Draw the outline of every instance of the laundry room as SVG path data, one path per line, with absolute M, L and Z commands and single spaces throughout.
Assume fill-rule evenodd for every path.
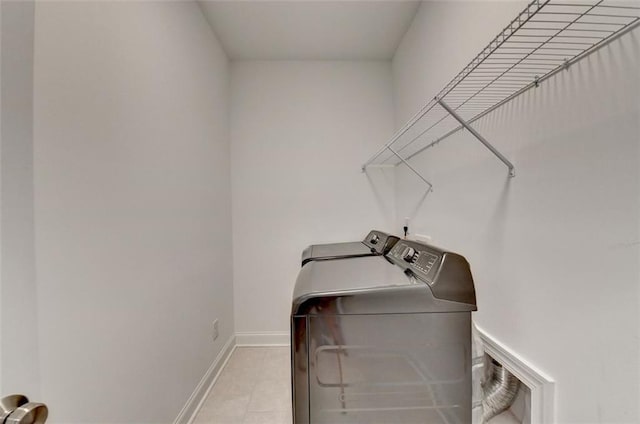
M 640 422 L 640 3 L 636 0 L 285 0 L 99 0 L 0 0 L 0 424 L 420 424 L 634 424 Z

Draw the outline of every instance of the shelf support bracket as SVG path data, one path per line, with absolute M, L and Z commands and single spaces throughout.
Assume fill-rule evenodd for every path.
M 434 191 L 433 190 L 433 185 L 427 180 L 414 168 L 398 153 L 390 146 L 385 147 L 390 151 L 403 163 L 415 174 L 424 182 L 428 185 L 428 192 Z
M 515 169 L 513 164 L 493 146 L 480 134 L 472 127 L 459 115 L 448 105 L 440 98 L 436 97 L 435 99 L 443 109 L 444 109 L 465 128 L 486 147 L 508 167 L 509 171 L 509 177 L 515 177 Z

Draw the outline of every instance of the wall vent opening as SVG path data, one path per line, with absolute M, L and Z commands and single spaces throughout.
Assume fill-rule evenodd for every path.
M 474 336 L 478 338 L 484 352 L 484 371 L 487 372 L 492 359 L 501 365 L 520 381 L 516 396 L 508 410 L 492 418 L 487 424 L 555 424 L 554 403 L 555 384 L 553 380 L 523 357 L 502 343 L 482 329 L 476 326 Z M 480 422 L 481 419 L 477 419 L 474 413 L 474 422 Z
M 528 387 L 506 368 L 500 363 L 489 355 L 485 355 L 485 376 L 483 388 L 483 422 L 487 424 L 531 424 L 531 419 L 530 397 L 531 393 Z

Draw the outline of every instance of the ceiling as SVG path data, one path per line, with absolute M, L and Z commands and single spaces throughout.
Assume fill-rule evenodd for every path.
M 349 0 L 336 1 L 326 0 L 250 1 L 234 1 L 200 0 L 200 4 L 205 16 L 231 60 L 390 60 L 418 10 L 420 1 L 389 0 L 371 0 L 367 1 Z

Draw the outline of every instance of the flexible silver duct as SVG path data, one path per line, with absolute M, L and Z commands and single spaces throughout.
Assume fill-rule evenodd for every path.
M 490 367 L 490 373 L 484 386 L 483 409 L 483 422 L 486 423 L 495 416 L 507 410 L 513 403 L 517 395 L 520 385 L 520 381 L 500 364 L 492 359 Z

